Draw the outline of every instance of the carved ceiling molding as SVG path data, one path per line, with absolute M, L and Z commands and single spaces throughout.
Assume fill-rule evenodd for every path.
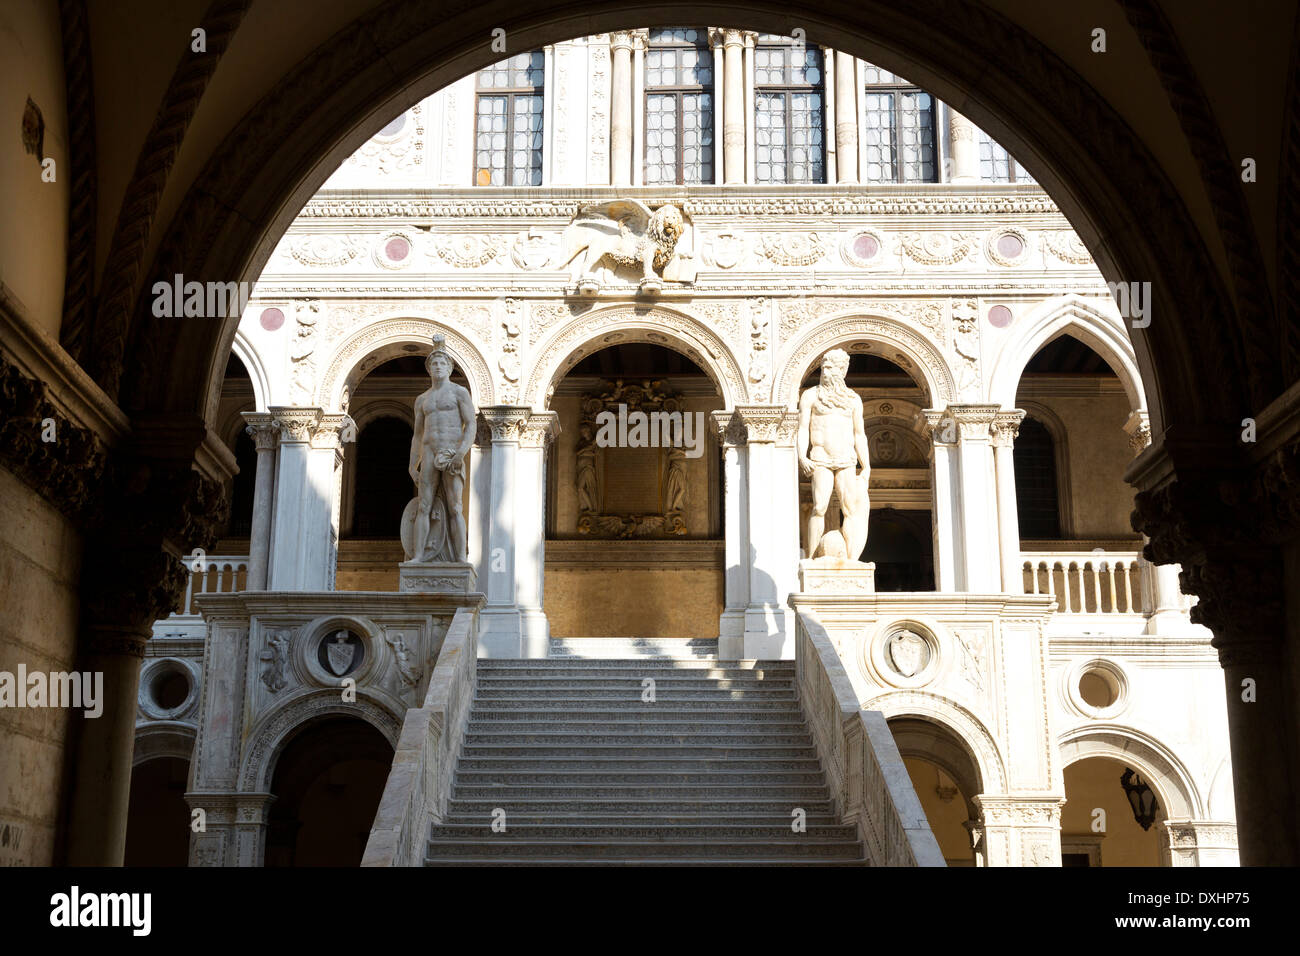
M 540 408 L 548 402 L 555 386 L 567 371 L 590 352 L 616 344 L 647 342 L 670 348 L 682 353 L 706 371 L 720 389 L 724 402 L 729 406 L 748 399 L 748 393 L 743 372 L 731 349 L 716 332 L 700 321 L 686 314 L 659 307 L 622 306 L 581 314 L 553 333 L 533 359 L 523 396 L 524 403 Z

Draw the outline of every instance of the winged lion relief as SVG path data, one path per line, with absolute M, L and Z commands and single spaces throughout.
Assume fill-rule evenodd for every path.
M 620 269 L 639 270 L 639 292 L 654 295 L 662 290 L 666 281 L 694 281 L 694 270 L 683 261 L 693 258 L 691 253 L 677 248 L 686 228 L 681 210 L 667 203 L 653 210 L 637 200 L 616 200 L 583 207 L 564 232 L 562 266 L 571 266 L 573 282 L 581 295 L 596 295 L 603 286 L 601 273 L 615 273 Z

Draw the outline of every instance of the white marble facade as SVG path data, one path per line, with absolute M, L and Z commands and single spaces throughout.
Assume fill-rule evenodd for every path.
M 716 30 L 718 77 L 716 184 L 651 187 L 640 183 L 640 141 L 644 39 L 635 34 L 591 37 L 545 48 L 544 184 L 527 188 L 473 186 L 475 78 L 469 77 L 414 106 L 348 160 L 306 206 L 268 260 L 231 345 L 252 379 L 258 470 L 247 588 L 279 592 L 331 590 L 338 537 L 340 473 L 356 428 L 348 414 L 352 392 L 367 371 L 393 356 L 427 353 L 433 334 L 443 335 L 481 415 L 479 440 L 469 457 L 469 557 L 487 601 L 479 613 L 480 654 L 543 657 L 549 634 L 544 602 L 546 448 L 559 426 L 548 402 L 558 382 L 585 354 L 614 343 L 652 342 L 682 352 L 714 380 L 724 408 L 712 415 L 725 470 L 725 604 L 717 629 L 721 658 L 792 657 L 796 639 L 793 605 L 816 614 L 834 641 L 863 704 L 890 717 L 910 715 L 941 723 L 974 754 L 984 815 L 981 857 L 988 864 L 1059 863 L 1063 766 L 1091 754 L 1127 760 L 1159 788 L 1169 821 L 1170 863 L 1234 863 L 1228 738 L 1219 667 L 1206 630 L 1191 624 L 1172 569 L 1153 570 L 1135 554 L 1028 555 L 1021 551 L 1010 457 L 1020 418 L 1016 393 L 1026 362 L 1064 330 L 1100 353 L 1124 387 L 1134 453 L 1144 446 L 1151 419 L 1124 321 L 1087 250 L 1052 200 L 1034 183 L 980 183 L 974 132 L 960 116 L 938 104 L 940 183 L 865 185 L 862 84 L 834 84 L 830 69 L 864 71 L 865 63 L 828 55 L 828 105 L 857 114 L 859 124 L 825 123 L 840 159 L 824 185 L 754 185 L 753 127 L 725 115 L 734 101 L 752 118 L 752 83 L 734 83 L 753 60 L 753 35 Z M 794 427 L 800 382 L 833 347 L 874 353 L 905 369 L 924 391 L 924 404 L 896 414 L 900 428 L 928 455 L 936 587 L 933 593 L 848 595 L 799 589 L 799 510 Z M 640 294 L 635 276 L 614 275 L 596 295 L 580 295 L 561 260 L 562 234 L 582 206 L 614 199 L 680 208 L 691 266 L 653 295 Z M 387 682 L 374 703 L 390 723 L 403 715 L 396 657 L 376 632 L 370 636 Z M 1033 590 L 1063 558 L 1060 580 L 1107 590 L 1105 599 L 1075 606 Z M 882 646 L 904 624 L 924 640 L 923 663 L 904 677 Z M 239 666 L 263 724 L 275 699 L 246 635 Z M 1096 709 L 1078 697 L 1079 674 L 1100 668 L 1114 679 L 1116 701 Z M 221 752 L 224 766 L 253 780 L 250 801 L 263 791 L 246 742 Z M 155 630 L 179 634 L 175 659 L 195 661 L 196 629 L 175 618 Z M 632 84 L 631 117 L 616 115 L 619 79 Z M 438 624 L 394 604 L 417 636 Z M 194 730 L 201 717 L 194 706 L 165 718 Z M 141 740 L 162 718 L 142 705 Z M 317 664 L 294 665 L 306 687 Z

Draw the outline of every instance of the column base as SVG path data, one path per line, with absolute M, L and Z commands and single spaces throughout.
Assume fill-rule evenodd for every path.
M 399 564 L 399 591 L 406 593 L 468 594 L 476 590 L 476 573 L 472 565 L 466 562 L 420 562 L 410 561 Z
M 478 656 L 482 658 L 503 658 L 510 659 L 533 658 L 547 658 L 549 649 L 549 621 L 541 609 L 521 609 L 511 606 L 494 608 L 490 606 L 480 610 L 479 619 Z
M 794 632 L 787 609 L 773 605 L 759 605 L 750 605 L 745 614 L 745 627 L 740 659 L 753 660 L 788 660 L 795 658 L 795 647 Z
M 739 660 L 744 659 L 745 617 L 745 611 L 738 609 L 729 609 L 722 612 L 719 623 L 718 654 L 718 660 Z

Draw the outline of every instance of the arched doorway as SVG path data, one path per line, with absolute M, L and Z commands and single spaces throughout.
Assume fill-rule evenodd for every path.
M 947 727 L 924 718 L 900 716 L 890 719 L 888 723 L 931 828 L 949 866 L 974 867 L 976 862 L 970 824 L 980 820 L 980 812 L 971 799 L 983 791 L 977 764 L 960 737 Z
M 266 866 L 359 866 L 391 765 L 393 749 L 381 732 L 360 718 L 331 717 L 305 725 L 282 750 L 276 762 L 271 789 L 276 798 L 270 808 L 265 856 Z
M 547 407 L 559 415 L 560 436 L 548 449 L 545 608 L 553 637 L 715 638 L 723 603 L 721 453 L 708 414 L 723 407 L 722 396 L 710 376 L 688 357 L 664 345 L 636 342 L 609 346 L 586 354 L 557 382 Z
M 128 867 L 182 867 L 188 864 L 191 812 L 184 798 L 189 776 L 189 761 L 178 756 L 158 756 L 138 763 L 132 768 L 124 863 Z
M 1145 776 L 1121 759 L 1093 755 L 1066 766 L 1064 772 L 1066 801 L 1061 820 L 1062 865 L 1085 867 L 1109 866 L 1116 867 L 1159 866 L 1167 862 L 1162 859 L 1161 830 L 1167 815 L 1165 799 Z M 1135 793 L 1142 819 L 1138 820 L 1125 787 L 1126 783 Z

